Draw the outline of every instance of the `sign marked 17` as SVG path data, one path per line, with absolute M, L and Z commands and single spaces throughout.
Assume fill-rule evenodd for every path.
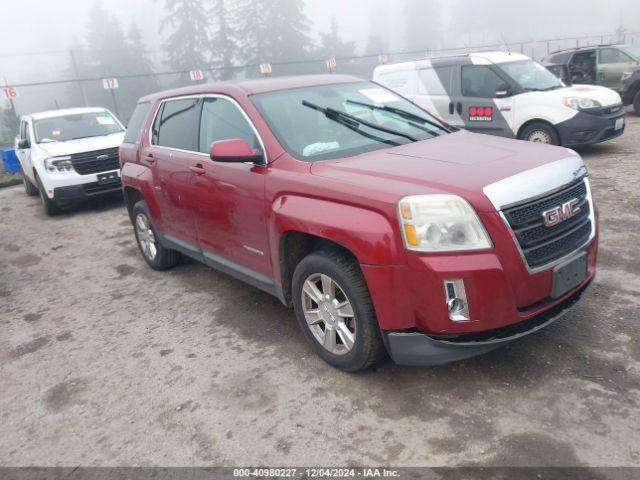
M 6 99 L 12 100 L 18 97 L 18 90 L 13 87 L 3 87 L 3 93 Z
M 103 88 L 106 90 L 114 90 L 119 88 L 118 78 L 107 78 L 102 80 Z

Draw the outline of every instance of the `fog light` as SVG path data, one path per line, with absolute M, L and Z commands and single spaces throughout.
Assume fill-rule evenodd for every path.
M 469 311 L 463 279 L 450 279 L 444 281 L 444 285 L 446 304 L 448 309 L 449 317 L 452 321 L 458 322 L 469 321 L 470 319 Z

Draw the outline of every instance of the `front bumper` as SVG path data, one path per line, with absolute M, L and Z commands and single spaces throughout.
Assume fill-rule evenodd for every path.
M 623 134 L 625 129 L 625 125 L 616 130 L 616 123 L 619 119 L 623 119 L 625 114 L 624 109 L 621 108 L 613 113 L 598 112 L 594 114 L 583 111 L 578 112 L 574 117 L 564 122 L 557 124 L 556 128 L 560 136 L 562 146 L 574 146 L 594 144 L 613 139 Z
M 432 366 L 465 359 L 486 353 L 506 344 L 533 333 L 551 324 L 561 317 L 580 299 L 591 283 L 591 279 L 560 303 L 546 311 L 522 322 L 505 327 L 476 333 L 468 334 L 437 336 L 416 332 L 383 332 L 383 337 L 388 351 L 394 362 L 400 365 L 423 366 Z
M 120 177 L 116 178 L 106 182 L 100 182 L 96 181 L 82 184 L 57 187 L 53 189 L 53 194 L 52 199 L 57 205 L 62 206 L 78 203 L 93 197 L 102 195 L 111 194 L 117 192 L 122 192 L 122 183 Z

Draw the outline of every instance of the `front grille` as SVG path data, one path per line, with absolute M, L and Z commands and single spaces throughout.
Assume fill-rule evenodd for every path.
M 121 179 L 117 179 L 106 183 L 101 183 L 97 182 L 85 184 L 83 186 L 84 193 L 88 196 L 104 193 L 112 191 L 117 191 L 121 189 Z
M 515 234 L 516 240 L 521 249 L 530 268 L 543 266 L 567 255 L 579 248 L 586 243 L 592 234 L 591 213 L 591 206 L 588 199 L 585 180 L 581 180 L 566 188 L 548 196 L 503 211 L 504 216 Z M 544 226 L 543 212 L 563 204 L 577 197 L 580 211 L 574 216 L 551 227 Z
M 73 166 L 77 173 L 84 175 L 110 171 L 119 169 L 119 158 L 118 149 L 116 146 L 115 148 L 79 153 L 71 155 L 71 159 Z M 99 160 L 97 159 L 102 156 L 106 156 L 107 158 Z

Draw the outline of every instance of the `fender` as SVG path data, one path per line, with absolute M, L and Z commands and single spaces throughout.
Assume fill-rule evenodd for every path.
M 158 229 L 162 230 L 162 214 L 155 198 L 153 176 L 151 169 L 146 166 L 134 163 L 127 162 L 122 167 L 121 172 L 121 176 L 123 187 L 130 187 L 139 191 L 143 198 L 147 203 L 150 212 L 155 224 Z
M 569 120 L 577 115 L 577 111 L 562 106 L 554 107 L 539 106 L 515 106 L 517 119 L 514 122 L 513 130 L 515 135 L 517 136 L 522 126 L 531 121 L 544 121 L 554 126 L 562 122 Z
M 279 265 L 279 246 L 280 236 L 287 231 L 295 231 L 310 234 L 338 243 L 354 254 L 360 264 L 375 265 L 397 265 L 406 263 L 404 252 L 398 232 L 382 214 L 365 208 L 314 198 L 292 195 L 283 195 L 275 200 L 272 205 L 272 214 L 269 223 L 269 231 L 273 265 Z

